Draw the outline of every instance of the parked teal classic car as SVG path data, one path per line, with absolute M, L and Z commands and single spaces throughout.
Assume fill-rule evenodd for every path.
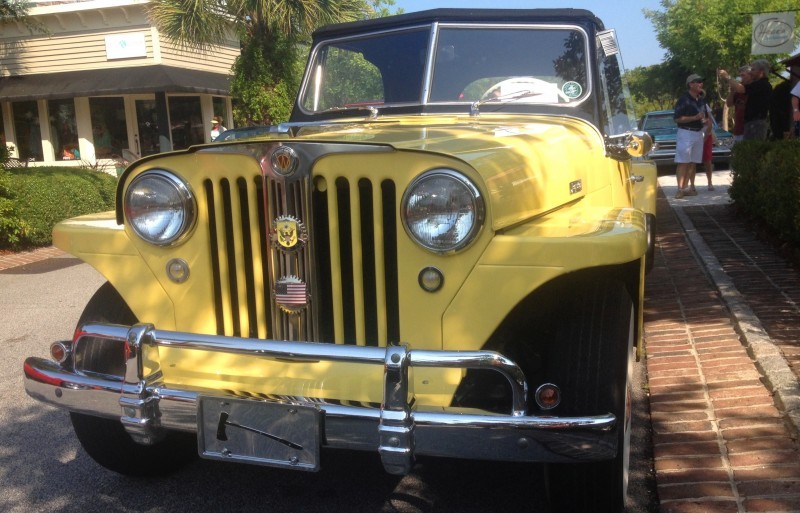
M 652 137 L 654 144 L 652 151 L 647 155 L 652 160 L 659 166 L 665 166 L 674 165 L 676 142 L 677 126 L 674 119 L 674 110 L 650 111 L 640 119 L 639 128 L 647 133 Z M 714 130 L 713 163 L 717 166 L 728 166 L 730 159 L 732 146 L 734 141 L 733 134 L 721 128 L 714 119 Z

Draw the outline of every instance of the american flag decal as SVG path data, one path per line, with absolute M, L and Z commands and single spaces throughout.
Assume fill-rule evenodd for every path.
M 286 311 L 295 312 L 306 306 L 308 301 L 307 288 L 306 284 L 296 277 L 291 276 L 281 278 L 276 282 L 274 291 L 276 303 Z

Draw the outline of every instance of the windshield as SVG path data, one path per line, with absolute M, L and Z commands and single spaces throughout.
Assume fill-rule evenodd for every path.
M 309 69 L 309 73 L 301 99 L 302 108 L 308 112 L 313 112 L 380 105 L 387 103 L 420 103 L 429 34 L 429 29 L 384 33 L 326 44 L 318 47 L 313 65 Z
M 454 27 L 442 29 L 438 40 L 430 99 L 431 102 L 473 101 L 514 96 L 518 102 L 555 104 L 576 101 L 586 94 L 586 43 L 582 33 L 572 29 L 534 28 L 480 28 Z
M 643 129 L 646 130 L 673 129 L 678 128 L 673 117 L 672 113 L 664 115 L 647 115 Z
M 512 25 L 504 26 L 447 25 L 441 24 L 436 38 L 435 51 L 430 51 L 431 27 L 392 31 L 326 42 L 316 47 L 301 94 L 300 105 L 307 114 L 334 110 L 378 107 L 390 105 L 471 103 L 476 101 L 521 104 L 576 105 L 586 98 L 590 90 L 587 56 L 588 47 L 585 33 L 577 27 Z M 431 72 L 426 74 L 427 62 L 432 62 Z

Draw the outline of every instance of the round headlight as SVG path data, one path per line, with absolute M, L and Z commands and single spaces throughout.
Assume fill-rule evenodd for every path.
M 408 233 L 419 244 L 429 250 L 440 253 L 452 251 L 464 248 L 474 240 L 482 225 L 484 217 L 484 205 L 478 189 L 466 177 L 455 171 L 444 169 L 436 169 L 423 174 L 411 184 L 405 193 L 402 204 L 403 222 Z
M 178 240 L 190 230 L 194 222 L 196 209 L 193 196 L 187 185 L 179 178 L 173 174 L 162 170 L 152 170 L 144 173 L 133 180 L 126 191 L 124 207 L 126 216 L 133 230 L 145 241 L 158 245 L 169 245 Z

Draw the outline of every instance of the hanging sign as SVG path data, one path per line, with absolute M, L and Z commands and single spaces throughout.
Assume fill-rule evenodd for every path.
M 753 15 L 752 45 L 751 54 L 756 55 L 771 54 L 790 53 L 794 50 L 793 37 L 795 15 L 792 11 L 783 13 L 775 13 L 757 14 Z

